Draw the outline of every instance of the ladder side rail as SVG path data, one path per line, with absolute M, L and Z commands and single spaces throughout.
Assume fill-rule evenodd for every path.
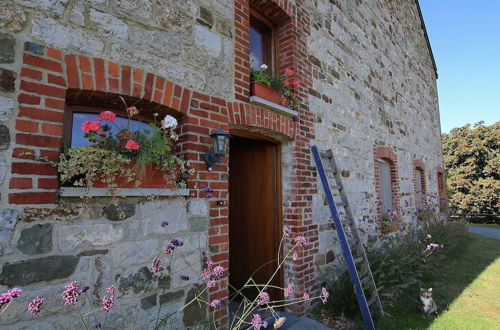
M 337 229 L 341 245 L 344 258 L 346 261 L 348 266 L 348 270 L 355 287 L 358 303 L 359 303 L 364 321 L 367 328 L 371 330 L 375 328 L 369 307 L 363 291 L 362 285 L 356 269 L 343 227 L 338 214 L 333 197 L 318 150 L 316 146 L 312 146 L 313 155 L 317 168 L 329 206 L 332 217 Z

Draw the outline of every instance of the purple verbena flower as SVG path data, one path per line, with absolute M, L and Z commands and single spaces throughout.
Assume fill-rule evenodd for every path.
M 323 303 L 323 304 L 327 304 L 326 303 L 329 297 L 329 293 L 326 288 L 322 287 L 321 291 L 322 291 L 321 295 L 320 297 Z
M 102 300 L 102 304 L 101 311 L 105 312 L 109 312 L 109 310 L 110 310 L 114 307 L 114 303 L 113 296 L 107 297 L 108 296 L 104 296 Z
M 258 297 L 257 304 L 258 306 L 263 305 L 269 302 L 270 298 L 269 294 L 266 292 L 261 292 Z
M 287 287 L 284 291 L 284 296 L 287 297 L 291 296 L 294 292 L 294 287 L 293 283 L 289 283 Z
M 31 301 L 28 305 L 28 312 L 32 314 L 33 315 L 40 313 L 41 309 L 41 305 L 43 304 L 44 300 L 45 299 L 37 297 Z
M 115 293 L 117 289 L 115 285 L 113 285 L 109 286 L 107 289 L 106 287 L 106 292 L 109 294 L 113 294 Z
M 67 289 L 63 291 L 61 295 L 64 300 L 64 305 L 74 305 L 78 302 L 78 298 L 79 296 L 82 292 L 79 288 L 79 284 L 75 281 L 74 281 L 64 287 Z
M 185 245 L 184 244 L 184 242 L 182 240 L 174 238 L 175 239 L 172 239 L 170 243 L 177 247 Z
M 181 277 L 180 278 L 183 280 L 188 281 L 190 279 L 188 275 L 183 274 L 179 276 Z
M 153 258 L 152 265 L 152 271 L 155 273 L 160 272 L 161 268 L 160 270 L 161 261 L 159 259 L 155 258 L 154 260 Z

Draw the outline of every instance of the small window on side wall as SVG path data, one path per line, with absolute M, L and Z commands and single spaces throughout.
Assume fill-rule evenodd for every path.
M 260 70 L 263 63 L 268 67 L 268 72 L 275 73 L 276 71 L 276 67 L 275 63 L 276 59 L 275 53 L 276 49 L 275 44 L 276 44 L 275 29 L 269 20 L 255 11 L 252 11 L 250 18 L 250 68 L 253 70 Z
M 423 205 L 424 199 L 424 185 L 425 175 L 422 169 L 416 167 L 415 172 L 415 180 L 416 188 L 415 186 L 416 193 L 416 197 L 415 195 L 416 201 L 416 206 L 419 207 Z
M 393 190 L 391 176 L 391 172 L 390 163 L 386 161 L 382 160 L 378 160 L 379 169 L 380 177 L 380 191 L 381 203 L 380 208 L 383 215 L 393 210 Z

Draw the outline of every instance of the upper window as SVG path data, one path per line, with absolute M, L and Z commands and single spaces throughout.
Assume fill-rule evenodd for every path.
M 275 72 L 275 58 L 276 60 L 275 51 L 276 47 L 275 46 L 276 40 L 275 35 L 275 31 L 272 24 L 264 17 L 256 12 L 252 11 L 252 15 L 250 17 L 250 67 L 254 70 L 259 70 L 262 64 L 266 64 L 270 70 L 269 72 Z
M 379 169 L 380 177 L 380 183 L 381 205 L 381 209 L 382 215 L 393 210 L 393 190 L 391 176 L 391 167 L 389 162 L 381 160 L 378 160 Z
M 67 105 L 66 111 L 64 139 L 66 146 L 73 147 L 89 146 L 92 144 L 84 137 L 85 133 L 82 129 L 82 124 L 86 121 L 97 121 L 98 119 L 99 113 L 108 109 L 104 108 L 84 106 L 79 106 Z M 137 116 L 141 120 L 130 119 L 126 116 L 125 112 L 113 109 L 113 111 L 118 115 L 113 123 L 108 123 L 111 134 L 114 135 L 122 129 L 127 128 L 130 124 L 130 131 L 133 132 L 140 129 L 149 129 L 149 122 L 153 122 L 150 118 Z

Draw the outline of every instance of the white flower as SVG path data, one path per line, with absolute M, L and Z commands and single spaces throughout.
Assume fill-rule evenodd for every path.
M 265 64 L 261 64 L 260 67 L 262 70 L 265 70 L 269 67 Z
M 166 115 L 164 119 L 161 123 L 163 128 L 168 129 L 177 127 L 178 124 L 176 119 L 173 117 L 169 115 Z

